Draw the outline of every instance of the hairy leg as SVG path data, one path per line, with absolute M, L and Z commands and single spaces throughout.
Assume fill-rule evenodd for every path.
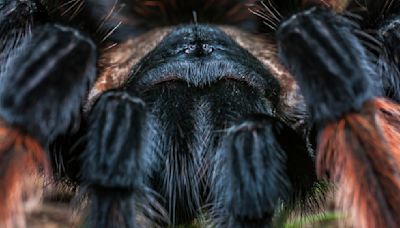
M 302 193 L 309 192 L 316 179 L 313 168 L 313 162 L 302 139 L 292 130 L 273 117 L 262 114 L 257 114 L 244 119 L 229 129 L 227 134 L 223 139 L 221 145 L 214 158 L 212 184 L 212 190 L 214 197 L 214 212 L 220 225 L 231 227 L 261 227 L 270 226 L 275 210 L 284 202 L 288 203 L 300 199 Z M 291 138 L 291 143 L 285 140 Z
M 125 92 L 119 91 L 108 91 L 101 96 L 90 113 L 88 142 L 86 150 L 83 157 L 83 184 L 87 186 L 91 200 L 91 205 L 89 223 L 90 227 L 135 227 L 135 205 L 134 196 L 143 195 L 144 187 L 144 172 L 145 162 L 142 150 L 142 144 L 144 140 L 145 116 L 146 118 L 145 103 L 140 99 L 132 96 Z
M 398 216 L 400 212 L 398 193 L 400 189 L 400 180 L 398 176 L 400 160 L 397 143 L 400 138 L 399 119 L 400 108 L 397 104 L 382 98 L 377 98 L 381 93 L 381 88 L 372 83 L 372 79 L 377 73 L 359 40 L 355 35 L 353 24 L 348 20 L 328 10 L 315 8 L 293 16 L 282 24 L 277 33 L 281 59 L 289 69 L 298 83 L 307 103 L 313 123 L 317 126 L 318 132 L 317 171 L 321 177 L 327 177 L 337 185 L 337 201 L 340 206 L 351 213 L 353 224 L 358 227 L 397 227 L 400 223 Z
M 79 120 L 79 113 L 82 101 L 89 87 L 95 79 L 96 54 L 94 44 L 87 38 L 83 36 L 76 30 L 56 25 L 48 25 L 37 30 L 33 38 L 23 43 L 24 52 L 18 52 L 7 70 L 2 73 L 0 91 L 0 114 L 3 136 L 1 145 L 0 158 L 1 202 L 3 206 L 0 215 L 0 223 L 12 226 L 11 218 L 16 214 L 21 214 L 22 210 L 16 208 L 20 207 L 23 193 L 29 194 L 32 190 L 27 188 L 23 185 L 25 178 L 33 173 L 37 174 L 42 169 L 48 170 L 47 156 L 43 148 L 59 134 L 66 132 L 73 122 Z

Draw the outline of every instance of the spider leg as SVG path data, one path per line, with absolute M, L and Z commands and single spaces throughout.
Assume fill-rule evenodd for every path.
M 298 192 L 310 190 L 316 178 L 313 169 L 313 161 L 309 157 L 306 148 L 296 145 L 302 140 L 297 140 L 294 132 L 287 129 L 278 119 L 262 114 L 257 114 L 246 118 L 238 124 L 230 128 L 214 158 L 214 170 L 212 180 L 212 190 L 215 196 L 214 209 L 219 225 L 230 227 L 259 227 L 272 226 L 271 221 L 275 211 L 282 203 L 290 201 Z M 292 145 L 288 146 L 285 137 L 290 137 Z M 293 150 L 293 154 L 285 149 Z M 300 179 L 306 177 L 310 179 Z
M 89 222 L 91 227 L 134 227 L 135 223 L 134 208 L 135 210 L 134 194 L 138 194 L 143 193 L 143 170 L 145 162 L 142 153 L 142 146 L 144 125 L 146 115 L 144 102 L 140 99 L 132 96 L 125 92 L 119 91 L 108 91 L 102 95 L 96 103 L 90 114 L 90 124 L 88 144 L 84 155 L 83 176 L 83 181 L 87 184 L 92 198 Z
M 337 204 L 350 213 L 352 221 L 356 227 L 399 227 L 400 203 L 398 195 L 400 188 L 400 179 L 398 175 L 400 161 L 398 143 L 400 138 L 399 119 L 400 109 L 399 105 L 383 98 L 378 98 L 381 94 L 380 88 L 375 86 L 372 82 L 372 77 L 376 75 L 373 65 L 360 42 L 353 32 L 354 28 L 349 22 L 331 11 L 315 8 L 296 15 L 283 23 L 279 29 L 277 35 L 280 51 L 280 56 L 298 83 L 310 112 L 313 123 L 317 126 L 318 136 L 318 146 L 316 162 L 317 171 L 320 177 L 327 177 L 337 185 Z
M 47 25 L 40 29 L 35 38 L 24 44 L 25 51 L 17 57 L 8 71 L 4 73 L 0 90 L 1 99 L 0 104 L 0 115 L 8 124 L 20 126 L 45 145 L 50 141 L 70 127 L 71 123 L 79 118 L 81 104 L 95 78 L 95 69 L 96 57 L 94 44 L 77 30 L 57 25 Z
M 24 221 L 16 217 L 22 214 L 22 198 L 24 194 L 31 194 L 33 190 L 24 185 L 24 181 L 44 170 L 47 174 L 49 170 L 47 155 L 44 150 L 56 136 L 67 131 L 74 121 L 79 121 L 79 116 L 81 104 L 90 86 L 95 78 L 96 55 L 94 44 L 87 38 L 83 36 L 76 30 L 56 25 L 47 25 L 37 30 L 33 38 L 20 45 L 24 51 L 18 52 L 7 70 L 2 73 L 0 91 L 0 117 L 1 121 L 0 134 L 0 201 L 1 205 L 0 214 L 0 226 L 16 226 L 15 221 Z

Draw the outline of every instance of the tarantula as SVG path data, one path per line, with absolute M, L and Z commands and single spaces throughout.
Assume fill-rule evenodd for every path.
M 329 180 L 336 185 L 337 205 L 349 212 L 355 227 L 400 227 L 400 152 L 398 145 L 400 138 L 399 78 L 400 4 L 396 0 L 364 1 L 285 0 L 281 1 L 229 0 L 218 1 L 208 0 L 3 0 L 0 4 L 0 204 L 0 223 L 2 227 L 26 226 L 24 219 L 25 201 L 36 191 L 31 183 L 44 175 L 70 179 L 88 194 L 89 207 L 86 223 L 91 227 L 116 227 L 161 226 L 189 224 L 204 211 L 217 227 L 272 227 L 272 219 L 279 206 L 291 207 L 312 197 L 319 180 Z M 55 148 L 61 148 L 61 161 Z

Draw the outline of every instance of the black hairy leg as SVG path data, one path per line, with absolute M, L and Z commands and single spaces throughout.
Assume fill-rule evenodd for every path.
M 102 95 L 96 103 L 90 114 L 88 140 L 88 144 L 85 152 L 83 156 L 83 181 L 87 184 L 88 191 L 91 196 L 91 205 L 89 223 L 90 227 L 134 227 L 135 221 L 135 196 L 139 196 L 143 195 L 144 190 L 144 174 L 145 162 L 142 150 L 144 138 L 145 120 L 146 116 L 145 105 L 141 99 L 131 96 L 127 92 L 117 91 L 108 91 Z
M 280 203 L 287 198 L 289 193 L 290 183 L 286 170 L 287 159 L 285 153 L 275 138 L 277 135 L 276 128 L 279 121 L 267 115 L 260 115 L 249 117 L 228 129 L 227 135 L 223 139 L 220 147 L 214 156 L 215 161 L 213 173 L 213 189 L 215 196 L 214 210 L 220 215 L 219 222 L 219 226 L 234 227 L 264 227 L 270 224 L 273 214 Z
M 23 195 L 29 194 L 34 190 L 25 188 L 24 182 L 30 175 L 37 174 L 44 169 L 49 174 L 47 155 L 44 149 L 47 148 L 49 142 L 59 134 L 64 133 L 73 126 L 74 122 L 79 121 L 79 115 L 81 104 L 86 95 L 88 89 L 95 79 L 96 54 L 94 44 L 87 38 L 81 35 L 77 30 L 56 25 L 49 25 L 37 30 L 32 38 L 21 44 L 21 48 L 24 48 L 24 52 L 17 52 L 10 67 L 1 74 L 0 98 L 0 116 L 2 123 L 1 129 L 3 136 L 0 153 L 1 173 L 1 202 L 4 202 L 0 214 L 2 226 L 14 226 L 15 221 L 25 221 L 17 216 L 22 214 L 21 201 Z
M 244 118 L 236 124 L 229 128 L 213 158 L 212 189 L 215 196 L 213 212 L 220 216 L 215 218 L 219 225 L 230 227 L 262 227 L 271 226 L 272 219 L 277 208 L 284 203 L 289 207 L 294 206 L 297 200 L 303 200 L 311 196 L 311 192 L 316 182 L 313 161 L 309 155 L 304 140 L 295 132 L 276 118 L 266 114 L 253 114 Z M 291 138 L 291 143 L 286 142 Z
M 73 123 L 79 121 L 80 109 L 88 90 L 94 81 L 96 72 L 95 68 L 96 60 L 95 47 L 91 40 L 80 34 L 78 30 L 57 25 L 47 25 L 38 30 L 34 37 L 21 46 L 28 49 L 23 53 L 18 54 L 9 70 L 4 72 L 0 89 L 1 98 L 0 105 L 0 117 L 9 124 L 21 126 L 29 133 L 36 137 L 41 143 L 46 144 L 60 134 L 65 132 Z

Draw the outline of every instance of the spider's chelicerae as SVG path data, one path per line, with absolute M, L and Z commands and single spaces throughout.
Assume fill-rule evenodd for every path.
M 349 221 L 356 227 L 400 227 L 400 108 L 397 103 L 400 99 L 400 3 L 396 0 L 335 1 L 323 0 L 191 0 L 1 0 L 0 8 L 0 227 L 22 227 L 31 225 L 25 219 L 30 200 L 36 195 L 36 182 L 43 178 L 67 179 L 86 194 L 78 204 L 88 204 L 83 223 L 91 227 L 144 227 L 191 224 L 193 220 L 204 215 L 215 227 L 273 227 L 273 218 L 279 208 L 289 208 L 310 201 L 324 189 L 318 189 L 320 180 L 329 180 L 334 186 L 337 206 L 349 214 Z

